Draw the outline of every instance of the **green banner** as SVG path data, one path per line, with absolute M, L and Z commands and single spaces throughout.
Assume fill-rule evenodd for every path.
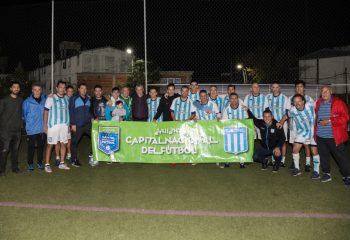
M 200 121 L 168 122 L 151 123 L 145 122 L 124 122 L 106 121 L 94 122 L 92 128 L 92 136 L 93 156 L 95 160 L 101 161 L 124 162 L 155 163 L 203 163 L 226 162 L 252 162 L 252 158 L 254 150 L 254 139 L 255 133 L 253 121 L 249 119 L 243 120 Z

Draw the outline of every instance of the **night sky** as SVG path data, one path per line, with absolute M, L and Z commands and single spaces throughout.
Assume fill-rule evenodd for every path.
M 249 0 L 223 1 L 197 0 L 187 1 L 183 3 L 178 1 L 162 1 L 148 0 L 147 5 L 147 28 L 148 58 L 159 64 L 162 70 L 191 70 L 195 72 L 194 77 L 201 81 L 212 81 L 219 80 L 221 73 L 230 71 L 231 63 L 237 62 L 247 53 L 257 47 L 274 47 L 292 52 L 298 57 L 319 49 L 345 45 L 350 45 L 350 18 L 347 11 L 346 1 L 294 1 L 290 0 L 278 1 Z M 56 56 L 58 57 L 58 43 L 63 40 L 80 42 L 83 49 L 108 46 L 124 49 L 129 46 L 133 48 L 137 57 L 144 58 L 143 35 L 143 1 L 139 0 L 120 1 L 86 1 L 70 2 L 56 1 L 55 16 L 55 40 Z M 45 1 L 38 1 L 27 3 L 19 1 L 1 2 L 0 26 L 1 32 L 0 43 L 2 54 L 9 57 L 11 68 L 21 61 L 27 71 L 38 66 L 38 53 L 43 52 L 50 52 L 51 16 L 51 2 Z

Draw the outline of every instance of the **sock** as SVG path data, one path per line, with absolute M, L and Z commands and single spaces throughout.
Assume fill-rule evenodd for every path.
M 300 156 L 299 153 L 295 154 L 293 152 L 292 156 L 293 154 L 294 167 L 298 169 L 299 169 L 299 160 Z
M 314 156 L 313 157 L 314 171 L 318 173 L 319 173 L 320 159 L 319 155 L 316 155 Z
M 56 160 L 59 161 L 60 159 L 60 157 L 58 156 L 56 156 Z
M 310 157 L 306 157 L 306 165 L 311 165 L 311 158 Z
M 67 153 L 67 158 L 71 158 L 71 153 Z
M 282 156 L 282 158 L 281 163 L 285 163 L 285 156 Z

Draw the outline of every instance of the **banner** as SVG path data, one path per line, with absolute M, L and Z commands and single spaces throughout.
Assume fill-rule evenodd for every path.
M 224 120 L 218 121 L 214 120 L 210 121 L 159 122 L 155 123 L 143 122 L 124 122 L 106 121 L 94 122 L 92 128 L 92 143 L 94 160 L 101 161 L 124 162 L 153 163 L 203 163 L 226 162 L 252 162 L 252 158 L 254 150 L 254 141 L 255 131 L 253 122 L 250 118 L 246 120 Z

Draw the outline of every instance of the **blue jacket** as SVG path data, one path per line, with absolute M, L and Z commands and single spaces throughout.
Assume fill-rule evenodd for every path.
M 22 117 L 25 122 L 27 135 L 32 135 L 36 134 L 43 133 L 43 129 L 44 123 L 43 119 L 44 111 L 45 106 L 46 96 L 42 95 L 41 98 L 40 103 L 37 102 L 32 95 L 29 97 L 23 102 L 22 107 Z
M 73 95 L 69 100 L 69 105 L 70 123 L 71 125 L 75 125 L 78 127 L 80 127 L 92 122 L 91 121 L 92 117 L 91 118 L 90 107 L 91 103 L 89 98 L 90 97 L 86 96 L 86 99 L 82 99 L 79 95 Z

